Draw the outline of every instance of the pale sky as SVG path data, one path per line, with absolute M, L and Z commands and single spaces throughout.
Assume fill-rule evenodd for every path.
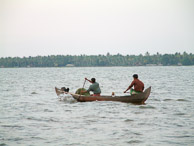
M 82 54 L 91 55 L 106 54 L 108 52 L 111 54 L 115 54 L 119 53 L 123 55 L 132 54 L 139 55 L 140 53 L 144 55 L 147 51 L 151 54 L 158 52 L 162 54 L 167 53 L 183 52 L 194 53 L 194 0 L 0 0 L 0 57 L 17 56 L 21 57 L 25 56 L 50 55 L 78 55 Z

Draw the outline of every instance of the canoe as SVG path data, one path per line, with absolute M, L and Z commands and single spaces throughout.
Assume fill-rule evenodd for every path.
M 99 101 L 115 101 L 129 103 L 140 104 L 144 104 L 146 100 L 147 100 L 149 96 L 151 91 L 151 87 L 148 88 L 143 92 L 139 94 L 130 95 L 124 96 L 114 96 L 116 97 L 108 96 L 85 96 L 77 94 L 69 93 L 67 94 L 71 94 L 73 98 L 80 102 L 84 102 Z M 58 88 L 55 88 L 57 95 L 61 94 Z

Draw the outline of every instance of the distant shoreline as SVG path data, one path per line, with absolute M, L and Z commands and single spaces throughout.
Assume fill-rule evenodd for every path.
M 182 66 L 178 65 L 167 65 L 163 66 L 165 65 L 160 66 L 156 65 L 157 66 L 149 66 L 143 65 L 145 66 L 80 66 L 68 67 L 64 66 L 58 67 L 0 67 L 1 70 L 1 68 L 4 69 L 2 68 L 6 69 L 10 69 L 23 68 L 29 69 L 36 68 L 99 68 L 97 67 L 103 68 L 107 68 L 105 67 L 110 68 L 108 67 L 112 68 L 111 67 L 113 68 L 116 67 L 114 68 L 119 67 L 185 67 L 194 66 L 194 65 L 180 65 Z
M 189 54 L 185 52 L 184 53 L 166 54 L 163 55 L 158 53 L 151 56 L 148 52 L 144 55 L 140 54 L 141 55 L 128 55 L 124 56 L 120 54 L 114 55 L 107 53 L 107 55 L 81 55 L 77 56 L 65 55 L 67 56 L 61 55 L 42 56 L 30 57 L 32 56 L 20 58 L 21 57 L 12 57 L 0 58 L 0 68 L 18 68 L 25 67 L 23 68 L 40 67 L 115 67 L 120 66 L 124 67 L 141 66 L 187 66 L 194 65 L 194 54 L 191 53 Z

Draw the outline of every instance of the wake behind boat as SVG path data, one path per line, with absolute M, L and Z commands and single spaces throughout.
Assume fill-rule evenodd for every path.
M 115 101 L 129 103 L 140 104 L 144 104 L 146 100 L 147 100 L 149 96 L 151 91 L 151 87 L 147 88 L 144 92 L 138 94 L 123 96 L 114 96 L 116 97 L 108 96 L 86 96 L 78 94 L 63 92 L 59 89 L 55 87 L 56 94 L 59 95 L 64 93 L 72 95 L 72 97 L 78 101 L 79 102 L 83 102 L 100 101 Z

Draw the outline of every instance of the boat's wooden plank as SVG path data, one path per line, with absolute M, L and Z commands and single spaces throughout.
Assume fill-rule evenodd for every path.
M 146 101 L 149 96 L 151 91 L 151 87 L 150 87 L 146 89 L 143 93 L 134 95 L 126 96 L 114 96 L 116 97 L 108 96 L 85 96 L 77 94 L 69 93 L 70 94 L 78 101 L 82 102 L 97 101 L 117 101 L 122 102 L 133 103 L 137 103 L 142 104 Z M 56 88 L 55 88 L 57 95 L 61 94 L 60 89 Z

